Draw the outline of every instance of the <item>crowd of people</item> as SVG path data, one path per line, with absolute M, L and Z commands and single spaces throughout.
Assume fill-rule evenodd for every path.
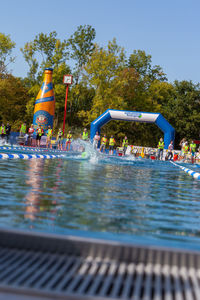
M 185 160 L 187 160 L 189 153 L 191 156 L 191 158 L 192 162 L 193 162 L 197 153 L 200 153 L 200 146 L 197 151 L 196 147 L 197 148 L 196 142 L 195 144 L 193 139 L 190 143 L 185 139 L 187 138 L 183 138 L 180 142 L 180 144 L 179 144 L 181 148 L 181 157 Z
M 200 153 L 200 146 L 197 152 L 197 144 L 192 139 L 190 143 L 185 139 L 187 138 L 183 138 L 180 142 L 181 151 L 179 156 L 181 160 L 187 160 L 191 159 L 192 163 L 193 163 L 196 156 L 196 155 Z M 162 138 L 160 138 L 160 139 L 157 146 L 158 150 L 157 155 L 157 159 L 163 160 L 163 154 L 165 146 L 164 142 Z M 171 141 L 169 145 L 167 150 L 167 154 L 165 158 L 167 160 L 172 160 L 173 158 L 173 152 L 174 148 L 173 141 Z
M 41 139 L 44 134 L 46 137 L 46 148 L 52 148 L 53 140 L 58 150 L 65 150 L 69 151 L 71 146 L 72 138 L 72 134 L 70 130 L 68 132 L 66 136 L 66 141 L 64 146 L 63 141 L 64 137 L 62 129 L 60 127 L 56 135 L 56 139 L 53 139 L 53 131 L 50 125 L 45 132 L 40 124 L 35 130 L 33 123 L 27 130 L 27 126 L 26 122 L 21 124 L 19 131 L 19 139 L 27 138 L 27 146 L 33 146 L 33 137 L 36 141 L 36 147 L 40 147 L 41 143 Z M 110 155 L 113 155 L 116 145 L 116 140 L 112 134 L 108 139 L 105 133 L 102 137 L 97 131 L 93 139 L 93 149 L 99 149 L 99 151 L 105 153 L 107 146 Z M 192 160 L 194 160 L 196 153 L 196 144 L 193 139 L 189 144 L 185 137 L 180 142 L 181 151 L 180 156 L 183 160 L 187 159 L 189 154 Z M 0 137 L 5 143 L 9 143 L 11 130 L 11 125 L 7 121 L 7 125 L 1 124 L 0 129 Z M 163 160 L 163 157 L 165 145 L 162 137 L 160 139 L 157 146 L 157 159 Z M 168 146 L 167 153 L 164 159 L 169 160 L 173 159 L 173 154 L 174 146 L 172 140 Z M 129 145 L 127 136 L 124 137 L 121 144 L 122 153 L 125 155 L 128 145 Z M 84 141 L 89 141 L 89 133 L 85 127 L 80 137 Z M 200 147 L 198 151 L 200 154 Z
M 108 143 L 109 149 L 109 154 L 112 155 L 113 155 L 115 144 L 116 146 L 116 142 L 113 135 L 108 139 L 105 133 L 101 139 L 100 136 L 98 132 L 97 131 L 93 139 L 93 145 L 94 149 L 97 149 L 99 144 L 100 144 L 100 148 L 99 151 L 101 152 L 105 152 L 105 150 Z M 122 142 L 122 146 L 124 155 L 125 155 L 127 147 L 128 147 L 128 140 L 127 136 L 125 136 Z

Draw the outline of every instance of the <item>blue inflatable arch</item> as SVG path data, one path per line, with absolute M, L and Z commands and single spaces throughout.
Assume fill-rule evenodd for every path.
M 153 123 L 155 124 L 163 131 L 164 135 L 164 139 L 165 149 L 167 149 L 172 139 L 173 143 L 174 141 L 175 135 L 175 131 L 174 129 L 168 122 L 160 113 L 138 112 L 134 111 L 130 111 L 116 110 L 108 109 L 101 115 L 95 120 L 91 123 L 90 131 L 90 135 L 91 143 L 97 131 L 98 131 L 100 135 L 100 130 L 102 126 L 103 126 L 110 121 L 113 120 L 130 121 L 148 123 Z

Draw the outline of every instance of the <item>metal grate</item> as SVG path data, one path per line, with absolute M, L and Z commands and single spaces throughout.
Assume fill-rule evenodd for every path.
M 6 299 L 14 299 L 9 297 L 8 294 L 20 295 L 20 300 L 24 294 L 25 299 L 59 299 L 122 299 L 147 300 L 200 300 L 200 254 L 195 252 L 174 251 L 170 249 L 158 249 L 114 243 L 70 237 L 50 236 L 29 233 L 0 230 L 0 234 L 1 238 L 0 243 L 0 293 L 7 293 Z

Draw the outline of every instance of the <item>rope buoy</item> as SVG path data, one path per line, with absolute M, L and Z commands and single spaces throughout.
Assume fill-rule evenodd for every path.
M 194 178 L 200 180 L 200 173 L 194 171 L 190 169 L 186 168 L 171 161 L 170 161 L 172 164 L 178 167 L 184 171 L 188 174 L 190 175 Z
M 4 153 L 0 153 L 0 160 L 3 159 L 22 159 L 26 160 L 33 159 L 46 159 L 63 158 L 64 156 L 65 155 L 47 154 L 49 155 L 41 154 L 18 154 L 14 153 L 12 154 Z
M 48 152 L 46 151 L 53 153 L 62 153 L 66 151 L 56 149 L 54 150 L 55 149 L 42 148 L 26 147 L 20 146 L 22 147 L 18 146 L 0 146 L 0 150 L 12 150 L 27 151 L 42 152 Z

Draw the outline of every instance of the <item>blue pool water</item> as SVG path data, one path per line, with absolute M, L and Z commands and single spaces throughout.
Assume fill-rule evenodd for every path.
M 132 157 L 113 157 L 97 154 L 88 147 L 84 158 L 78 153 L 69 152 L 64 159 L 44 160 L 40 159 L 26 160 L 0 160 L 0 226 L 6 228 L 13 228 L 75 235 L 116 240 L 122 242 L 167 246 L 200 250 L 200 181 L 196 180 L 169 162 L 164 162 L 145 160 L 136 160 Z M 194 165 L 184 165 L 196 171 L 200 172 L 199 168 Z

